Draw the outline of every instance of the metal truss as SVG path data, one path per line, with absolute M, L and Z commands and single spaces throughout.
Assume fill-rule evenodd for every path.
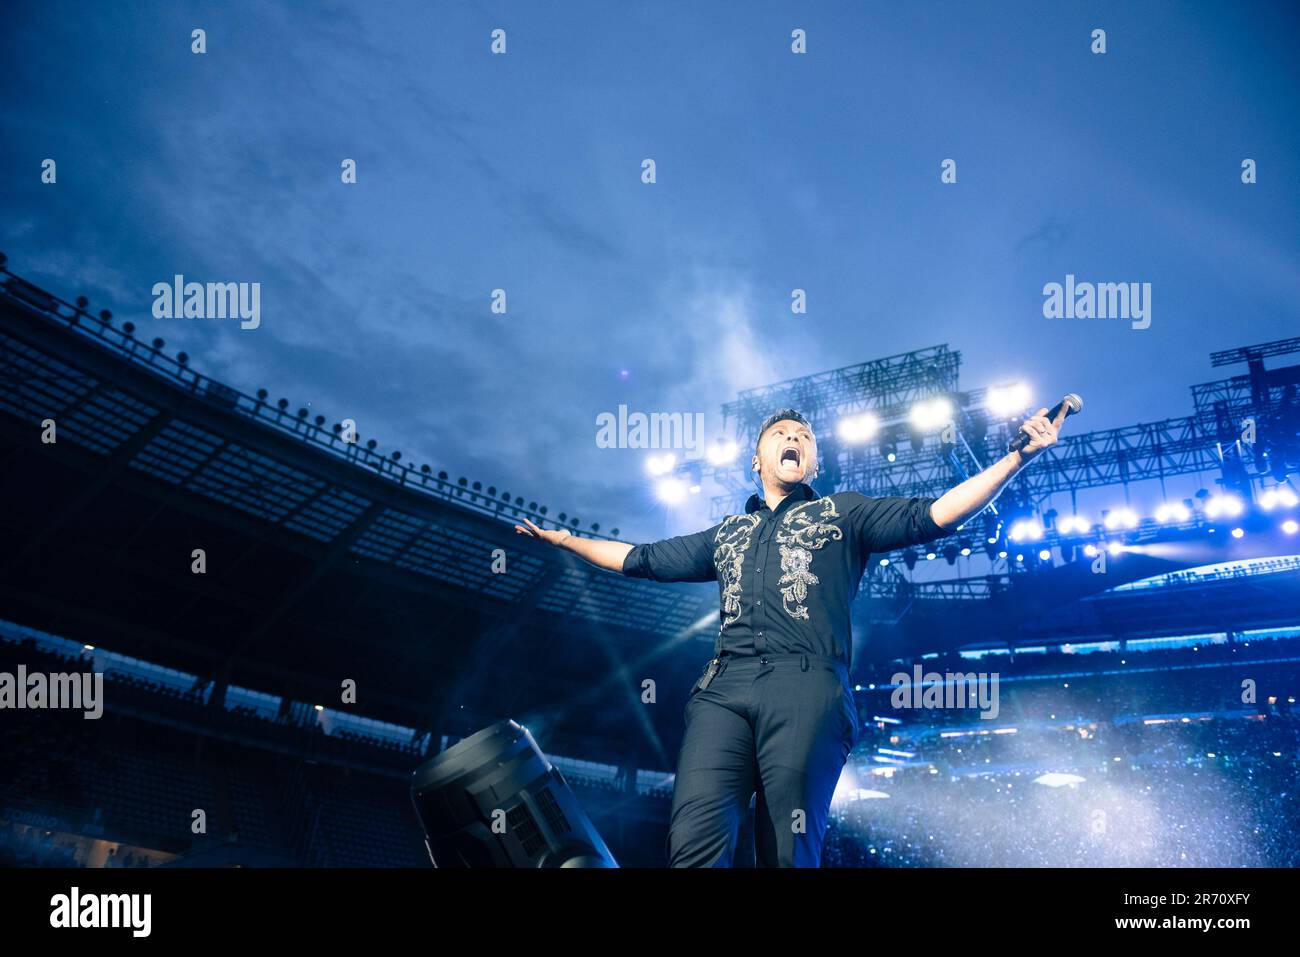
M 724 423 L 735 420 L 737 440 L 743 445 L 754 443 L 758 427 L 766 416 L 781 408 L 796 408 L 815 421 L 827 415 L 839 416 L 871 409 L 885 421 L 919 399 L 956 391 L 961 360 L 959 352 L 951 350 L 943 344 L 740 392 L 738 399 L 723 406 Z

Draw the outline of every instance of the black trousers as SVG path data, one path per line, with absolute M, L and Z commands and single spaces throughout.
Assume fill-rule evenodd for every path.
M 858 721 L 845 665 L 833 658 L 800 654 L 723 657 L 722 669 L 703 691 L 696 685 L 685 707 L 686 728 L 678 762 L 667 848 L 671 867 L 725 867 L 733 865 L 740 826 L 752 797 L 756 795 L 755 852 L 758 866 L 819 866 L 831 798 L 848 755 L 858 736 Z

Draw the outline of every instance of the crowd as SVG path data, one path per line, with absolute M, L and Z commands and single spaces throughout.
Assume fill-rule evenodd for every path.
M 1113 866 L 1300 867 L 1300 713 L 1293 704 L 1300 687 L 1300 667 L 1235 657 L 1236 652 L 1218 646 L 1201 651 L 1183 650 L 1124 656 L 1142 670 L 1127 674 L 1061 675 L 1061 663 L 1092 664 L 1095 657 L 1055 655 L 1055 666 L 1001 681 L 999 719 L 985 723 L 971 710 L 890 711 L 880 691 L 865 697 L 863 735 L 846 774 L 853 784 L 836 799 L 827 839 L 826 866 Z M 1279 650 L 1295 651 L 1295 640 L 1274 643 L 1254 642 L 1246 654 L 1275 658 Z M 879 748 L 903 757 L 900 765 L 881 773 Z M 883 713 L 898 721 L 872 722 Z

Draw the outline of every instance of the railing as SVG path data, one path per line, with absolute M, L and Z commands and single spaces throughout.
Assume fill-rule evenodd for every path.
M 400 461 L 400 451 L 385 455 L 374 450 L 374 440 L 362 447 L 357 439 L 344 440 L 340 424 L 327 429 L 323 415 L 309 420 L 306 408 L 290 413 L 288 400 L 268 403 L 265 390 L 253 397 L 191 368 L 184 353 L 172 356 L 162 352 L 162 339 L 145 342 L 135 337 L 133 323 L 113 326 L 111 314 L 106 310 L 95 316 L 88 311 L 84 296 L 73 305 L 17 276 L 6 268 L 4 256 L 0 253 L 0 301 L 5 300 L 43 315 L 46 319 L 217 408 L 240 415 L 398 485 L 494 518 L 515 521 L 526 517 L 540 526 L 579 528 L 579 522 L 562 514 L 558 520 L 549 517 L 547 508 L 519 497 L 461 478 L 453 482 L 444 472 L 434 475 L 428 465 L 418 467 Z M 595 525 L 583 534 L 606 539 Z

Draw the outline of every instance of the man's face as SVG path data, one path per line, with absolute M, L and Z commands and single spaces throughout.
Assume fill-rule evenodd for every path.
M 816 475 L 817 455 L 815 436 L 808 427 L 794 420 L 780 420 L 768 428 L 759 441 L 758 452 L 753 458 L 751 467 L 759 471 L 761 480 L 790 488 L 802 482 L 810 481 Z

